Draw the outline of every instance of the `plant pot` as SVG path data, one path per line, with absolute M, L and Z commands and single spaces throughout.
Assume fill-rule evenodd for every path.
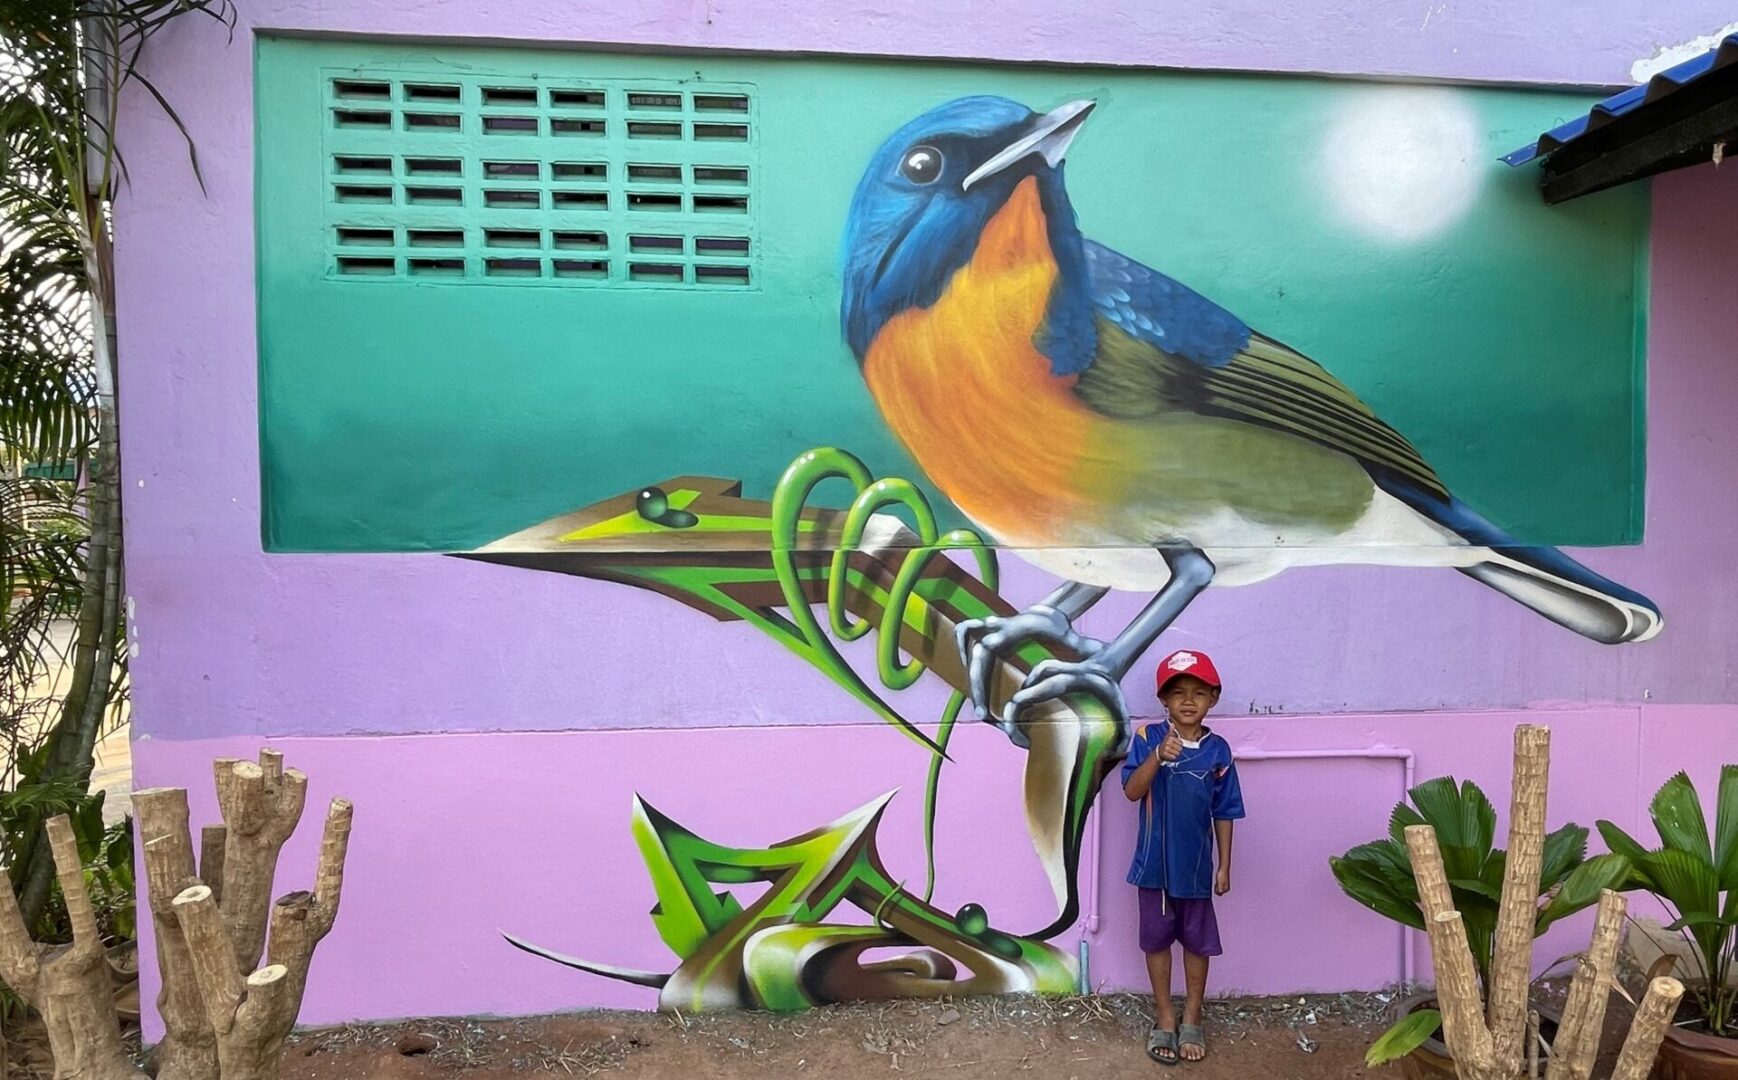
M 1458 1080 L 1458 1072 L 1446 1046 L 1439 1037 L 1432 1037 L 1398 1062 L 1401 1074 L 1409 1080 Z M 1434 994 L 1423 993 L 1396 1000 L 1390 1011 L 1390 1019 L 1396 1021 L 1420 1009 L 1435 1007 L 1437 1003 Z M 1540 1028 L 1547 1045 L 1554 1039 L 1560 1016 L 1554 1008 L 1535 1005 L 1540 1015 Z M 1732 1074 L 1734 1080 L 1738 1080 L 1738 1074 Z M 1719 1074 L 1724 1079 L 1728 1074 Z
M 1738 1080 L 1738 1040 L 1673 1027 L 1668 1029 L 1651 1076 L 1655 1080 Z

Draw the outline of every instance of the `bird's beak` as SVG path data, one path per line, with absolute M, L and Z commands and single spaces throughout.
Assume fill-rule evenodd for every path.
M 1059 107 L 1039 118 L 1031 130 L 1007 146 L 967 176 L 962 183 L 962 191 L 968 190 L 978 181 L 1002 171 L 1031 154 L 1041 154 L 1049 166 L 1054 167 L 1062 161 L 1070 144 L 1096 103 L 1092 100 L 1078 100 Z

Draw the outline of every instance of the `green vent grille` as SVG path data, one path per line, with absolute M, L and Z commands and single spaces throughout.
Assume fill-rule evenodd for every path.
M 667 86 L 622 81 L 413 76 L 400 72 L 353 70 L 327 76 L 325 103 L 326 209 L 328 276 L 346 279 L 612 285 L 742 290 L 755 288 L 758 247 L 755 228 L 756 135 L 751 87 L 697 83 Z

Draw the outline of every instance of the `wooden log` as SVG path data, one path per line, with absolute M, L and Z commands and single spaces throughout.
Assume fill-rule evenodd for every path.
M 1652 1070 L 1659 1046 L 1674 1018 L 1684 991 L 1684 985 L 1674 978 L 1662 977 L 1651 981 L 1644 997 L 1636 1012 L 1612 1076 L 1612 1080 L 1646 1080 Z
M 282 847 L 300 820 L 306 797 L 306 778 L 298 770 L 283 770 L 281 753 L 262 749 L 259 764 L 220 758 L 215 765 L 219 803 L 227 829 L 224 850 L 220 908 L 240 971 L 251 971 L 258 962 L 264 949 L 277 860 Z
M 221 906 L 222 898 L 221 888 L 224 869 L 224 852 L 227 841 L 227 827 L 221 824 L 204 826 L 201 831 L 201 847 L 197 875 L 200 881 L 212 888 L 214 897 Z
M 1506 1076 L 1516 1076 L 1522 1068 L 1534 937 L 1544 847 L 1549 765 L 1549 728 L 1537 725 L 1520 725 L 1515 731 L 1509 841 L 1494 941 L 1490 986 L 1488 990 L 1488 1021 L 1499 1071 Z
M 1492 1038 L 1485 1024 L 1479 982 L 1461 916 L 1454 908 L 1434 829 L 1428 825 L 1413 825 L 1403 831 L 1431 943 L 1436 977 L 1436 994 L 1446 1043 L 1457 1064 L 1462 1080 L 1495 1080 Z
M 133 806 L 141 840 L 149 909 L 154 930 L 161 984 L 157 1004 L 166 1032 L 154 1050 L 157 1080 L 218 1080 L 217 1042 L 194 977 L 191 955 L 172 901 L 185 890 L 197 884 L 186 791 L 180 788 L 154 788 L 134 792 Z
M 1456 1063 L 1461 1080 L 1511 1080 L 1513 1074 L 1501 1074 L 1496 1067 L 1492 1037 L 1485 1025 L 1478 980 L 1460 913 L 1452 910 L 1434 916 L 1428 924 L 1436 976 L 1436 994 L 1442 1018 L 1445 1042 Z
M 1433 828 L 1428 825 L 1411 825 L 1403 830 L 1415 882 L 1420 896 L 1420 905 L 1427 927 L 1432 919 L 1454 909 L 1452 895 Z
M 1547 1072 L 1547 1080 L 1588 1080 L 1598 1053 L 1626 909 L 1626 899 L 1620 894 L 1608 889 L 1602 891 L 1597 909 L 1595 925 L 1587 954 L 1577 965 L 1565 1005 Z
M 286 992 L 291 1004 L 292 1015 L 299 1013 L 314 949 L 333 927 L 341 898 L 344 871 L 354 807 L 348 800 L 334 799 L 329 807 L 324 829 L 314 892 L 291 893 L 279 899 L 272 911 L 268 961 L 287 968 Z
M 172 902 L 191 951 L 196 979 L 216 1037 L 222 1080 L 278 1080 L 283 1044 L 295 1021 L 296 1013 L 288 992 L 287 970 L 281 965 L 269 965 L 244 977 L 239 972 L 221 913 L 208 887 L 201 885 L 187 889 Z
M 0 977 L 42 1014 L 55 1064 L 54 1080 L 146 1080 L 124 1052 L 113 994 L 110 969 L 85 886 L 76 841 L 69 821 L 63 814 L 48 821 L 46 830 L 74 938 L 70 945 L 46 947 L 31 941 L 16 899 L 9 887 L 0 887 Z

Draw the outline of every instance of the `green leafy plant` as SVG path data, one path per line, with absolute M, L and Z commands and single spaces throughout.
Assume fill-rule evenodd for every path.
M 1436 832 L 1455 907 L 1461 914 L 1481 986 L 1488 988 L 1507 852 L 1495 846 L 1496 811 L 1477 784 L 1441 777 L 1416 785 L 1391 813 L 1388 837 L 1358 846 L 1329 862 L 1336 879 L 1347 896 L 1382 915 L 1414 930 L 1426 928 L 1403 831 L 1410 825 L 1429 824 Z M 1596 903 L 1602 888 L 1616 887 L 1630 871 L 1626 860 L 1613 854 L 1586 858 L 1587 828 L 1570 823 L 1546 835 L 1534 932 L 1536 938 L 1555 922 Z M 1403 1018 L 1373 1045 L 1367 1059 L 1372 1066 L 1407 1055 L 1432 1035 L 1441 1020 L 1434 1010 L 1421 1010 Z
M 1738 991 L 1727 986 L 1738 947 L 1738 806 L 1738 765 L 1725 765 L 1721 771 L 1717 796 L 1715 830 L 1711 837 L 1696 788 L 1684 772 L 1673 776 L 1657 791 L 1650 805 L 1650 816 L 1662 845 L 1649 851 L 1615 824 L 1603 819 L 1596 824 L 1608 848 L 1626 861 L 1628 872 L 1622 888 L 1646 890 L 1667 906 L 1675 918 L 1666 928 L 1684 935 L 1697 969 L 1687 973 L 1685 1006 L 1679 1009 L 1713 1035 L 1738 1038 Z

